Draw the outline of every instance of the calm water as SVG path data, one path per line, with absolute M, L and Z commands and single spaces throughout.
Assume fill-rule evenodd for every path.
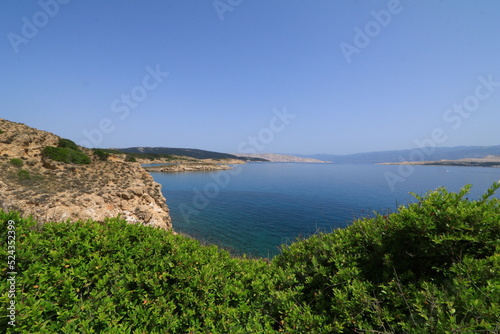
M 425 166 L 411 166 L 411 172 L 399 166 L 372 165 L 269 163 L 251 163 L 235 166 L 235 171 L 223 171 L 204 173 L 152 173 L 155 180 L 163 186 L 162 190 L 167 201 L 176 231 L 188 234 L 198 239 L 224 247 L 240 254 L 244 253 L 255 256 L 272 257 L 277 254 L 279 245 L 292 242 L 298 237 L 308 236 L 318 231 L 327 231 L 350 224 L 354 219 L 373 215 L 373 211 L 384 213 L 394 211 L 397 206 L 415 201 L 409 192 L 423 194 L 442 185 L 451 191 L 457 191 L 466 184 L 473 184 L 469 199 L 477 198 L 496 181 L 500 180 L 500 168 Z M 386 178 L 387 174 L 401 177 L 391 188 Z

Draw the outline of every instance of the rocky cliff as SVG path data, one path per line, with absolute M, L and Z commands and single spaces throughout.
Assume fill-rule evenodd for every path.
M 131 223 L 138 223 L 170 229 L 172 225 L 165 199 L 161 193 L 160 185 L 154 182 L 153 178 L 139 164 L 112 159 L 108 161 L 101 161 L 94 156 L 92 151 L 81 147 L 79 148 L 91 158 L 91 164 L 79 165 L 54 161 L 42 155 L 42 150 L 47 146 L 57 146 L 61 138 L 51 133 L 38 130 L 22 124 L 0 119 L 0 208 L 7 211 L 12 210 L 20 211 L 25 216 L 33 215 L 40 222 L 68 220 L 92 220 L 102 221 L 107 217 L 115 217 L 119 215 Z

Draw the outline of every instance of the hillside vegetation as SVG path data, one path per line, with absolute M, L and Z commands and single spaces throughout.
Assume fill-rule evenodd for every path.
M 17 213 L 0 212 L 2 256 L 6 259 L 8 253 L 6 244 L 9 220 L 15 222 L 17 271 L 16 326 L 8 329 L 16 333 L 370 333 L 498 333 L 500 309 L 500 200 L 491 197 L 500 185 L 495 183 L 482 198 L 472 201 L 465 199 L 469 186 L 456 194 L 439 189 L 417 198 L 418 202 L 401 208 L 389 215 L 355 221 L 350 227 L 325 234 L 319 234 L 284 247 L 282 253 L 269 262 L 262 259 L 235 258 L 215 246 L 203 246 L 197 241 L 163 230 L 126 222 L 116 217 L 103 222 L 49 223 L 41 225 L 31 219 L 21 219 Z M 1 305 L 8 305 L 7 283 L 0 286 Z M 0 327 L 6 329 L 8 319 L 2 315 Z M 8 277 L 6 268 L 2 270 L 3 283 Z

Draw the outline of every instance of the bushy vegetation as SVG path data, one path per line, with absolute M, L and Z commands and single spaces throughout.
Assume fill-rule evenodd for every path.
M 91 163 L 91 159 L 84 153 L 80 149 L 74 142 L 68 139 L 63 139 L 61 138 L 58 143 L 58 147 L 49 146 L 45 147 L 42 151 L 42 155 L 56 161 L 67 163 L 82 164 L 87 164 Z
M 126 155 L 125 161 L 128 162 L 137 162 L 136 158 L 134 156 L 130 155 Z
M 17 173 L 18 179 L 22 181 L 26 180 L 30 180 L 31 178 L 31 173 L 29 171 L 22 169 L 24 170 L 21 170 Z
M 91 161 L 87 155 L 82 152 L 73 150 L 74 149 L 57 147 L 47 146 L 42 150 L 42 155 L 51 159 L 55 161 L 58 161 L 66 163 L 85 164 L 89 164 Z
M 61 138 L 58 142 L 58 146 L 56 147 L 71 149 L 77 151 L 81 151 L 79 147 L 72 141 L 68 139 Z
M 10 163 L 13 165 L 17 167 L 22 167 L 24 163 L 23 160 L 16 158 L 13 159 L 12 160 L 11 158 Z
M 416 195 L 418 202 L 401 208 L 395 213 L 386 216 L 378 215 L 374 218 L 356 221 L 348 228 L 338 230 L 334 233 L 318 235 L 285 248 L 282 254 L 275 259 L 275 265 L 289 270 L 296 281 L 286 285 L 287 289 L 299 291 L 293 298 L 299 303 L 306 306 L 308 311 L 326 321 L 321 325 L 328 326 L 334 332 L 341 332 L 348 329 L 387 333 L 413 333 L 494 332 L 500 330 L 498 319 L 500 312 L 500 255 L 499 251 L 500 229 L 500 201 L 490 196 L 500 187 L 496 183 L 479 201 L 469 201 L 464 199 L 470 187 L 466 187 L 458 193 L 449 193 L 443 188 L 421 197 Z
M 111 154 L 105 151 L 106 150 L 99 149 L 95 149 L 94 148 L 93 153 L 100 161 L 107 161 L 110 155 Z
M 109 155 L 113 154 L 118 155 L 126 155 L 125 161 L 130 162 L 137 162 L 137 159 L 158 160 L 159 159 L 174 160 L 178 158 L 174 155 L 170 154 L 148 153 L 126 153 L 122 151 L 118 150 L 110 149 L 95 149 L 93 153 L 99 151 L 99 155 Z
M 1 131 L 0 129 L 0 134 L 2 134 L 6 132 L 2 130 Z
M 130 224 L 118 218 L 101 222 L 51 223 L 41 226 L 29 219 L 21 219 L 17 213 L 0 213 L 2 255 L 7 256 L 7 221 L 16 221 L 16 251 L 18 279 L 16 327 L 11 332 L 64 333 L 354 333 L 498 333 L 500 308 L 500 200 L 490 197 L 500 186 L 496 184 L 477 202 L 465 199 L 468 187 L 457 193 L 449 193 L 443 188 L 418 198 L 418 203 L 408 205 L 389 215 L 356 221 L 350 227 L 311 237 L 283 247 L 282 253 L 269 263 L 263 260 L 230 257 L 229 253 L 214 246 L 203 246 L 197 241 L 159 229 Z M 8 305 L 7 284 L 1 284 L 0 289 L 2 305 Z M 8 317 L 1 317 L 0 327 L 7 326 Z M 4 281 L 7 275 L 5 269 L 1 274 Z
M 106 153 L 113 154 L 121 155 L 125 154 L 125 153 L 118 150 L 110 149 L 98 149 L 101 150 Z

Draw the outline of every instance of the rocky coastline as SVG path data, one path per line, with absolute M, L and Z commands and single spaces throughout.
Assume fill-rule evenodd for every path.
M 173 228 L 165 198 L 161 192 L 161 186 L 136 162 L 128 162 L 115 158 L 104 161 L 95 156 L 93 151 L 82 147 L 77 148 L 92 160 L 87 164 L 66 163 L 52 160 L 41 154 L 46 146 L 56 147 L 61 138 L 51 133 L 35 129 L 23 124 L 0 119 L 0 209 L 7 211 L 18 211 L 25 217 L 31 216 L 39 222 L 90 220 L 103 221 L 107 218 L 120 216 L 131 223 L 138 223 L 168 229 Z
M 148 172 L 162 172 L 167 173 L 188 172 L 203 172 L 221 170 L 229 170 L 233 168 L 225 164 L 220 164 L 198 163 L 182 163 L 180 164 L 172 164 L 156 166 L 144 166 L 143 168 Z

